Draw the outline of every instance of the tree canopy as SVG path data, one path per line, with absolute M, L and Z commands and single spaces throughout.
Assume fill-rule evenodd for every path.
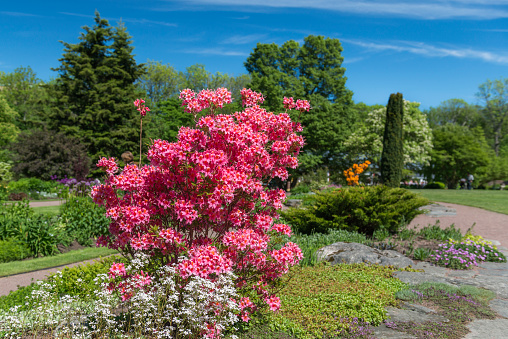
M 484 118 L 487 126 L 494 134 L 494 148 L 496 155 L 499 155 L 500 146 L 503 138 L 503 127 L 505 129 L 508 122 L 508 78 L 502 78 L 491 81 L 489 80 L 479 86 L 479 91 L 476 95 L 479 100 L 485 105 L 480 112 Z
M 355 122 L 354 112 L 350 109 L 352 105 L 352 92 L 346 88 L 345 68 L 342 67 L 343 58 L 341 55 L 342 47 L 338 39 L 327 38 L 312 35 L 305 37 L 303 45 L 291 39 L 280 46 L 273 44 L 264 44 L 258 43 L 244 64 L 252 79 L 249 87 L 256 91 L 263 93 L 267 99 L 264 104 L 269 110 L 279 112 L 283 110 L 283 97 L 291 97 L 309 100 L 312 107 L 311 111 L 301 116 L 301 121 L 304 128 L 303 134 L 306 141 L 304 151 L 299 158 L 303 164 L 300 170 L 311 170 L 323 165 L 333 169 L 338 169 L 343 167 L 342 161 L 344 157 L 342 144 L 350 132 L 352 126 Z
M 431 157 L 429 165 L 424 167 L 424 172 L 429 180 L 441 181 L 446 183 L 449 188 L 455 189 L 460 179 L 466 177 L 468 173 L 475 174 L 480 174 L 489 163 L 489 148 L 484 136 L 483 131 L 480 127 L 469 129 L 466 127 L 453 124 L 449 124 L 436 127 L 433 131 L 433 142 L 434 146 L 430 153 Z

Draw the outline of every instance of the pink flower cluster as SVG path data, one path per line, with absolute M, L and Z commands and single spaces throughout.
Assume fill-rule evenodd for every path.
M 188 89 L 182 90 L 179 97 L 182 101 L 182 103 L 186 108 L 186 112 L 195 114 L 207 108 L 211 108 L 213 112 L 217 108 L 222 108 L 224 104 L 232 103 L 231 93 L 225 88 L 219 88 L 214 91 L 208 89 L 200 91 L 197 95 L 194 91 Z
M 302 112 L 311 110 L 310 109 L 310 104 L 308 101 L 304 100 L 297 100 L 296 103 L 292 97 L 290 98 L 284 97 L 283 102 L 284 108 L 287 110 L 291 110 L 295 108 L 299 111 Z
M 250 107 L 264 102 L 264 98 L 262 94 L 261 93 L 257 93 L 249 89 L 244 88 L 241 92 L 242 100 L 242 105 L 245 107 Z
M 120 250 L 128 257 L 139 251 L 147 254 L 154 265 L 161 263 L 177 265 L 178 274 L 184 279 L 192 275 L 212 280 L 222 273 L 232 271 L 237 277 L 237 287 L 256 291 L 261 305 L 263 301 L 273 310 L 279 309 L 280 301 L 270 290 L 283 275 L 303 258 L 302 253 L 296 244 L 290 243 L 275 251 L 269 239 L 281 233 L 291 235 L 291 228 L 287 225 L 273 223 L 286 196 L 283 190 L 267 188 L 267 183 L 274 178 L 288 179 L 287 167 L 296 168 L 298 164 L 297 156 L 304 144 L 303 136 L 296 134 L 302 130 L 301 124 L 292 121 L 287 113 L 274 114 L 258 106 L 263 99 L 260 94 L 244 89 L 242 95 L 246 109 L 231 115 L 215 114 L 201 117 L 194 128 L 181 127 L 177 142 L 155 140 L 148 152 L 150 164 L 142 167 L 126 166 L 122 174 L 114 175 L 117 169 L 113 159 L 100 159 L 99 166 L 104 167 L 109 176 L 104 184 L 93 188 L 92 197 L 97 204 L 105 206 L 111 219 L 110 236 L 99 238 L 98 243 Z M 197 95 L 190 90 L 182 90 L 180 97 L 189 112 L 195 112 L 207 107 L 221 107 L 232 100 L 230 94 L 225 88 L 214 91 L 204 90 Z M 144 273 L 139 276 L 124 276 L 120 263 L 110 269 L 110 276 L 122 280 L 115 285 L 124 298 L 128 299 L 132 292 L 131 286 L 144 286 L 150 282 L 150 276 Z M 249 316 L 244 311 L 243 320 Z M 187 259 L 178 261 L 183 255 Z
M 111 282 L 108 287 L 109 290 L 115 290 L 120 292 L 121 297 L 123 301 L 130 299 L 136 291 L 147 286 L 151 284 L 152 277 L 148 274 L 142 271 L 140 273 L 132 274 L 127 274 L 124 263 L 114 263 L 110 268 L 108 274 L 111 279 L 115 279 L 120 280 L 117 284 L 116 282 Z
M 150 111 L 150 109 L 149 108 L 145 106 L 145 101 L 142 99 L 138 99 L 134 101 L 134 105 L 138 108 L 137 109 L 142 117 L 146 116 L 146 113 Z

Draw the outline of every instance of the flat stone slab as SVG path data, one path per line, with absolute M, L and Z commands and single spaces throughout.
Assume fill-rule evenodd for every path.
M 489 306 L 499 315 L 505 318 L 508 318 L 508 300 L 496 299 L 494 299 L 490 301 Z
M 379 339 L 416 339 L 417 337 L 411 335 L 406 333 L 397 331 L 387 327 L 383 324 L 373 329 L 374 334 L 374 338 Z
M 438 315 L 433 313 L 428 313 L 420 309 L 416 308 L 415 310 L 407 309 L 402 309 L 391 307 L 386 307 L 387 312 L 390 320 L 388 320 L 392 322 L 396 321 L 407 322 L 411 321 L 417 323 L 422 323 L 427 321 L 438 322 L 448 322 L 449 320 L 444 317 Z
M 508 319 L 499 319 L 491 320 L 482 319 L 478 320 L 475 320 L 468 324 L 467 326 L 471 332 L 466 335 L 463 339 L 499 339 L 508 338 Z
M 418 208 L 421 210 L 425 210 L 426 212 L 424 213 L 428 216 L 433 217 L 450 216 L 453 216 L 457 214 L 457 213 L 456 209 L 444 206 L 437 204 L 431 204 Z
M 326 261 L 335 264 L 345 263 L 349 264 L 358 263 L 366 263 L 377 264 L 387 266 L 393 266 L 401 268 L 414 265 L 414 263 L 411 259 L 396 251 L 388 250 L 381 250 L 357 243 L 352 243 L 338 242 L 319 249 L 316 253 L 318 261 Z

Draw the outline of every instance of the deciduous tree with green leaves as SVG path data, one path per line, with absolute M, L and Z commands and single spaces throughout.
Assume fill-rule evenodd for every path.
M 39 79 L 34 71 L 29 67 L 18 67 L 11 73 L 0 73 L 0 86 L 3 86 L 2 93 L 10 106 L 19 114 L 16 118 L 16 126 L 23 130 L 42 125 L 42 119 L 44 111 L 48 108 L 47 96 L 43 81 Z
M 288 41 L 281 45 L 258 43 L 244 64 L 252 79 L 249 87 L 256 91 L 263 93 L 267 99 L 264 104 L 271 111 L 283 111 L 282 101 L 283 97 L 296 97 L 310 100 L 312 108 L 310 112 L 301 116 L 301 122 L 305 126 L 303 134 L 306 139 L 306 145 L 300 157 L 304 166 L 300 166 L 301 170 L 312 170 L 319 166 L 327 166 L 332 170 L 342 173 L 344 155 L 342 145 L 348 135 L 355 120 L 350 109 L 352 102 L 352 92 L 346 88 L 345 68 L 342 67 L 343 58 L 341 54 L 343 49 L 338 39 L 310 35 L 306 37 L 302 46 L 294 40 Z
M 49 118 L 51 128 L 79 138 L 84 142 L 94 164 L 103 156 L 120 156 L 124 151 L 135 151 L 139 135 L 139 119 L 131 102 L 139 95 L 134 84 L 144 71 L 143 66 L 136 63 L 132 54 L 133 50 L 131 38 L 122 24 L 114 28 L 96 12 L 95 17 L 95 25 L 91 28 L 87 26 L 83 27 L 84 31 L 79 38 L 80 42 L 76 44 L 64 43 L 64 55 L 60 60 L 61 66 L 55 69 L 59 74 L 52 89 L 56 102 Z
M 472 129 L 454 124 L 447 124 L 445 125 L 436 127 L 433 131 L 433 142 L 434 146 L 431 152 L 431 159 L 429 165 L 424 167 L 424 173 L 428 179 L 445 182 L 450 189 L 456 188 L 460 179 L 465 177 L 470 173 L 476 176 L 485 172 L 486 168 L 489 164 L 489 148 L 484 136 L 483 130 L 479 127 Z
M 1 92 L 0 95 L 0 146 L 2 149 L 1 154 L 8 144 L 15 141 L 20 131 L 15 123 L 16 119 L 19 115 L 13 108 L 11 108 L 6 99 Z M 0 158 L 1 161 L 1 155 Z
M 494 132 L 494 149 L 496 156 L 499 155 L 500 144 L 503 137 L 503 129 L 508 121 L 508 78 L 501 78 L 492 81 L 488 80 L 479 86 L 479 90 L 476 96 L 484 105 L 483 109 L 480 111 L 484 118 L 487 126 L 489 128 Z

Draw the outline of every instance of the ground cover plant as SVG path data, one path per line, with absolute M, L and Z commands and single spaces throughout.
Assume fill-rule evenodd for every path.
M 490 190 L 459 190 L 447 189 L 445 190 L 414 190 L 412 191 L 434 202 L 440 202 L 451 203 L 481 208 L 487 210 L 505 214 L 508 214 L 508 190 L 500 190 L 496 191 Z
M 428 321 L 420 323 L 398 321 L 394 322 L 390 321 L 385 321 L 387 327 L 416 336 L 418 338 L 442 338 L 459 339 L 469 332 L 466 326 L 467 323 L 475 319 L 495 319 L 495 313 L 488 307 L 488 302 L 496 296 L 493 292 L 471 286 L 467 286 L 455 287 L 447 284 L 427 282 L 396 292 L 396 297 L 402 300 L 432 308 L 439 314 L 450 321 L 445 323 Z

